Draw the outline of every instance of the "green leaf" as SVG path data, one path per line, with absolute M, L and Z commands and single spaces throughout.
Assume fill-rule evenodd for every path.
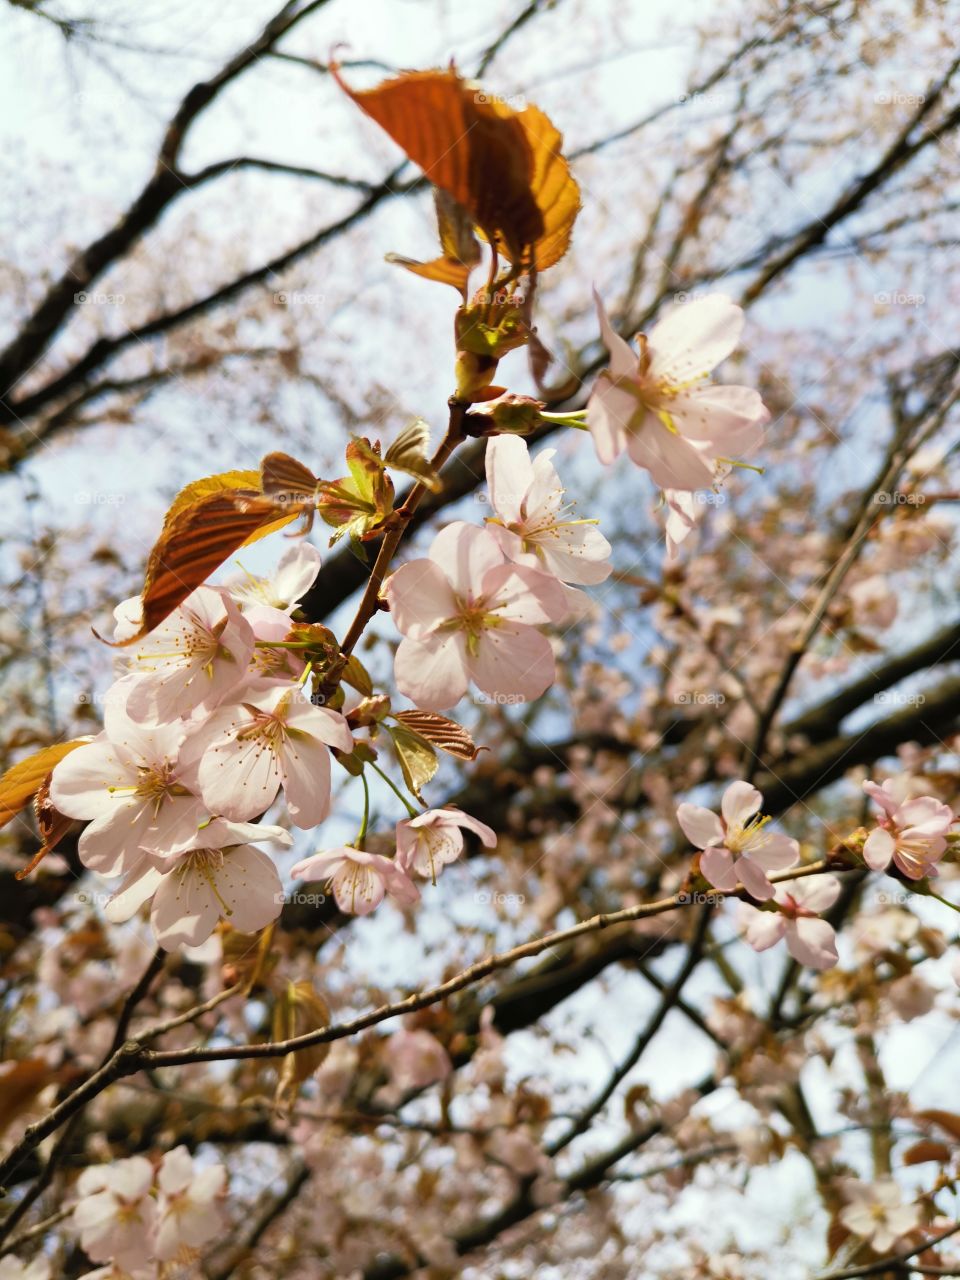
M 432 745 L 418 733 L 414 732 L 402 724 L 387 727 L 394 745 L 405 782 L 410 791 L 421 803 L 425 803 L 420 789 L 435 776 L 439 766 L 437 754 Z

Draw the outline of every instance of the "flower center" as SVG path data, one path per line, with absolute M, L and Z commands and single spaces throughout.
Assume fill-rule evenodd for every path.
M 769 816 L 757 815 L 753 816 L 746 824 L 738 822 L 730 824 L 727 828 L 724 844 L 732 852 L 738 854 L 756 851 L 766 844 L 770 835 L 762 830 L 770 820 Z

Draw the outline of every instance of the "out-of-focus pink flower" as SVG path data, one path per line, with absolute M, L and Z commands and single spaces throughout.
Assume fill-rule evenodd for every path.
M 195 1249 L 207 1243 L 221 1231 L 224 1219 L 220 1206 L 226 1184 L 226 1170 L 222 1164 L 200 1166 L 194 1161 L 185 1146 L 178 1146 L 164 1155 L 157 1174 L 157 1181 L 160 1193 L 159 1215 L 156 1238 L 156 1257 L 163 1261 L 174 1260 L 184 1247 Z
M 420 900 L 420 892 L 404 870 L 392 859 L 348 846 L 342 846 L 315 854 L 295 864 L 290 873 L 297 879 L 329 882 L 338 906 L 343 912 L 359 915 L 369 914 L 380 904 L 387 893 L 400 905 L 410 905 Z
M 568 607 L 565 591 L 556 579 L 540 571 L 509 562 L 491 531 L 456 521 L 435 538 L 427 558 L 408 562 L 389 577 L 384 589 L 395 624 L 404 637 L 394 659 L 398 689 L 423 708 L 440 711 L 453 707 L 463 696 L 472 680 L 485 694 L 525 701 L 539 697 L 555 679 L 555 660 L 549 641 L 536 627 L 563 619 Z
M 477 834 L 486 847 L 494 847 L 497 842 L 497 835 L 490 827 L 469 815 L 453 808 L 431 809 L 412 818 L 399 821 L 396 828 L 397 862 L 407 873 L 413 872 L 434 882 L 444 866 L 456 860 L 463 850 L 463 829 L 470 830 Z
M 562 582 L 583 585 L 595 585 L 605 580 L 612 572 L 610 544 L 596 526 L 596 520 L 575 518 L 563 501 L 564 490 L 552 462 L 556 450 L 544 450 L 531 460 L 526 442 L 521 437 L 504 435 L 491 439 L 487 445 L 485 465 L 489 497 L 497 518 L 487 523 L 511 561 L 547 570 Z
M 349 753 L 354 741 L 345 719 L 336 711 L 313 705 L 300 687 L 279 685 L 254 694 L 242 704 L 224 706 L 213 712 L 191 738 L 189 748 L 199 761 L 199 787 L 209 811 L 242 822 L 265 812 L 282 786 L 293 824 L 308 830 L 328 817 L 330 800 L 330 746 Z
M 776 886 L 774 901 L 777 910 L 761 910 L 747 903 L 739 903 L 739 922 L 747 943 L 757 951 L 764 951 L 784 938 L 789 953 L 797 962 L 815 969 L 826 969 L 836 964 L 838 959 L 834 930 L 829 923 L 819 918 L 819 914 L 834 904 L 841 889 L 840 881 L 829 875 L 814 875 Z
M 93 1261 L 107 1262 L 113 1260 L 126 1267 L 139 1267 L 150 1258 L 151 1235 L 156 1219 L 156 1205 L 150 1194 L 153 1182 L 153 1165 L 143 1156 L 134 1156 L 111 1164 L 89 1167 L 82 1172 L 77 1183 L 78 1199 L 73 1211 L 72 1222 L 79 1234 L 83 1249 Z
M 446 1050 L 436 1037 L 424 1029 L 410 1029 L 402 1028 L 389 1037 L 385 1046 L 388 1068 L 393 1085 L 403 1092 L 412 1089 L 420 1089 L 447 1078 L 452 1070 L 452 1063 Z
M 320 552 L 307 541 L 299 541 L 289 546 L 281 557 L 273 574 L 266 576 L 256 576 L 245 571 L 241 574 L 232 576 L 223 584 L 244 612 L 251 606 L 267 606 L 289 614 L 312 585 L 321 566 Z
M 141 861 L 132 868 L 105 908 L 106 917 L 115 923 L 128 920 L 151 898 L 151 923 L 158 943 L 168 951 L 180 946 L 198 946 L 209 937 L 221 918 L 242 932 L 255 933 L 280 914 L 283 898 L 281 882 L 272 860 L 250 842 L 272 842 L 288 847 L 293 841 L 289 833 L 279 827 L 215 819 L 171 854 L 143 853 Z
M 920 1226 L 920 1211 L 917 1205 L 903 1203 L 900 1187 L 891 1179 L 883 1179 L 871 1184 L 850 1181 L 846 1189 L 848 1204 L 840 1211 L 839 1218 L 843 1225 L 856 1236 L 869 1243 L 877 1254 L 889 1253 L 902 1237 Z
M 794 867 L 799 857 L 799 845 L 792 838 L 764 830 L 768 819 L 758 816 L 763 797 L 757 789 L 746 782 L 739 781 L 731 784 L 722 796 L 720 817 L 704 807 L 688 803 L 681 804 L 677 810 L 678 821 L 687 838 L 701 850 L 700 869 L 707 881 L 716 888 L 728 892 L 736 888 L 738 881 L 757 901 L 773 898 L 774 890 L 766 872 Z
M 130 669 L 141 676 L 133 688 L 126 704 L 128 714 L 137 721 L 154 723 L 175 720 L 201 706 L 212 708 L 245 678 L 254 647 L 254 633 L 228 592 L 204 586 L 197 588 L 180 607 L 136 645 Z
M 956 817 L 949 806 L 929 796 L 902 801 L 897 798 L 895 779 L 889 779 L 881 785 L 868 781 L 863 782 L 863 789 L 883 810 L 877 827 L 866 839 L 863 850 L 864 860 L 872 870 L 885 871 L 892 861 L 902 874 L 914 880 L 937 875 L 936 863 L 946 850 L 946 837 Z
M 50 788 L 51 801 L 63 815 L 89 822 L 79 839 L 78 852 L 84 865 L 107 876 L 127 871 L 139 859 L 142 847 L 164 849 L 192 836 L 206 811 L 200 799 L 195 767 L 182 761 L 182 748 L 188 732 L 184 722 L 153 726 L 141 725 L 127 717 L 122 699 L 108 697 L 105 706 L 105 731 L 94 741 L 73 751 L 54 768 Z
M 753 448 L 769 415 L 757 391 L 743 386 L 721 386 L 710 383 L 706 375 L 731 353 L 740 338 L 744 311 L 723 294 L 712 294 L 688 304 L 672 308 L 640 342 L 639 356 L 613 329 L 597 296 L 597 307 L 603 339 L 610 354 L 610 367 L 599 376 L 587 407 L 587 420 L 600 461 L 609 465 L 626 448 L 633 462 L 646 469 L 663 490 L 693 490 L 711 487 L 715 479 L 714 460 L 739 456 Z

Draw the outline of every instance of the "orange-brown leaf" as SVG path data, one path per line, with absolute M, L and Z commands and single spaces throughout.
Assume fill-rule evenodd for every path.
M 75 748 L 84 744 L 85 739 L 77 739 L 46 747 L 14 765 L 0 777 L 0 826 L 5 824 L 18 813 L 37 795 L 54 766 Z
M 543 267 L 553 264 L 565 253 L 579 205 L 579 190 L 560 151 L 561 135 L 543 113 L 530 105 L 520 111 L 468 84 L 452 69 L 403 73 L 367 91 L 355 92 L 339 81 L 358 106 L 384 129 L 423 170 L 429 180 L 463 206 L 483 235 L 516 265 Z
M 142 597 L 142 625 L 136 634 L 116 643 L 122 647 L 136 642 L 162 622 L 234 552 L 244 545 L 296 519 L 299 511 L 286 511 L 255 488 L 204 492 L 187 505 L 182 505 L 168 518 L 148 560 Z
M 458 723 L 437 713 L 419 710 L 399 711 L 394 717 L 408 728 L 434 745 L 460 759 L 473 761 L 482 749 L 477 747 L 468 731 Z
M 945 1163 L 950 1160 L 952 1153 L 951 1148 L 944 1143 L 929 1138 L 920 1140 L 915 1143 L 903 1153 L 903 1162 L 907 1165 L 913 1165 L 930 1161 Z
M 953 1138 L 960 1141 L 960 1115 L 941 1109 L 927 1109 L 915 1113 L 915 1119 L 931 1122 L 946 1132 Z

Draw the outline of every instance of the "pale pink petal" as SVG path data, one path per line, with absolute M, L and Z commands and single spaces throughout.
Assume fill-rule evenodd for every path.
M 690 842 L 696 847 L 701 849 L 722 845 L 724 837 L 724 828 L 718 816 L 711 811 L 701 806 L 685 802 L 677 808 L 677 818 L 680 826 Z
M 452 708 L 466 694 L 468 683 L 465 637 L 460 631 L 428 636 L 421 641 L 406 637 L 399 646 L 395 658 L 395 678 L 398 689 L 420 707 L 427 710 L 442 711 Z
M 727 786 L 721 801 L 721 814 L 728 827 L 736 825 L 746 825 L 759 810 L 762 802 L 762 794 L 754 787 L 745 781 L 736 781 Z
M 612 549 L 609 542 L 595 526 L 587 524 L 559 526 L 555 536 L 538 540 L 537 547 L 545 568 L 564 582 L 585 585 L 596 585 L 606 580 L 614 569 L 609 559 Z
M 748 893 L 757 901 L 767 901 L 774 897 L 774 889 L 761 866 L 750 857 L 745 856 L 736 860 L 734 867 L 736 875 Z
M 605 374 L 601 374 L 596 382 L 587 404 L 586 422 L 592 437 L 598 458 L 603 465 L 609 465 L 621 454 L 627 443 L 629 430 L 640 409 L 638 399 L 627 390 L 618 386 Z
M 796 840 L 779 833 L 770 833 L 762 836 L 756 847 L 749 848 L 749 857 L 767 872 L 786 870 L 796 865 L 800 855 L 799 845 Z
M 675 385 L 683 385 L 707 374 L 723 361 L 737 346 L 744 324 L 744 311 L 724 294 L 716 293 L 690 302 L 672 307 L 648 333 L 648 347 L 651 357 L 650 376 L 658 380 L 666 379 Z
M 287 726 L 295 732 L 295 736 L 307 735 L 341 751 L 349 752 L 353 749 L 354 741 L 348 723 L 342 715 L 328 708 L 313 705 L 307 697 L 301 695 L 294 698 L 285 712 L 284 719 Z M 259 705 L 256 698 L 251 698 L 252 705 Z
M 383 593 L 389 605 L 394 624 L 401 633 L 416 640 L 427 635 L 443 622 L 456 614 L 457 604 L 454 592 L 443 570 L 431 559 L 416 559 L 402 566 L 387 578 Z
M 489 848 L 495 847 L 498 841 L 497 834 L 487 825 L 476 818 L 460 810 L 451 808 L 438 811 L 432 811 L 442 813 L 446 820 L 455 822 L 457 826 L 474 832 L 480 839 L 483 845 Z
M 628 453 L 634 462 L 650 472 L 652 478 L 662 489 L 695 490 L 709 488 L 714 480 L 714 470 L 711 459 L 677 433 L 668 429 L 652 412 L 647 412 L 640 427 L 630 434 L 627 441 Z
M 110 787 L 130 786 L 129 766 L 103 734 L 98 739 L 71 752 L 53 768 L 50 789 L 50 798 L 59 811 L 69 817 L 89 820 L 113 813 L 116 808 L 116 801 L 109 791 Z
M 840 894 L 842 887 L 841 882 L 834 876 L 827 874 L 819 874 L 800 878 L 795 881 L 787 882 L 777 888 L 789 894 L 795 901 L 807 909 L 819 913 L 828 910 L 836 901 Z
M 526 444 L 522 438 L 512 435 L 500 435 L 488 441 L 485 457 L 485 465 L 488 494 L 492 506 L 499 517 L 506 525 L 520 521 L 524 497 L 533 485 L 534 473 Z
M 143 857 L 129 872 L 106 904 L 104 911 L 106 918 L 112 923 L 122 923 L 132 918 L 137 912 L 154 894 L 163 879 L 162 875 L 150 862 L 147 858 Z
M 308 829 L 317 826 L 328 816 L 330 807 L 331 771 L 329 751 L 323 743 L 305 733 L 287 736 L 280 750 L 280 770 L 285 799 L 291 821 L 299 828 Z
M 719 890 L 729 892 L 736 888 L 738 881 L 734 865 L 734 857 L 726 848 L 711 847 L 704 850 L 700 857 L 700 871 L 711 885 Z
M 610 372 L 614 378 L 626 378 L 636 376 L 639 362 L 637 355 L 629 345 L 614 329 L 607 315 L 598 291 L 594 288 L 593 292 L 602 338 L 610 357 Z
M 863 782 L 863 790 L 869 796 L 885 811 L 888 816 L 893 816 L 899 808 L 899 803 L 893 794 L 890 779 L 881 786 L 869 780 Z
M 834 930 L 828 922 L 808 917 L 788 921 L 785 935 L 788 953 L 799 963 L 819 970 L 830 968 L 838 962 Z
M 865 862 L 872 869 L 876 871 L 883 871 L 888 867 L 896 848 L 896 842 L 888 830 L 878 828 L 871 832 L 864 843 L 863 852 Z
M 762 429 L 770 415 L 757 390 L 743 386 L 707 384 L 670 398 L 664 406 L 682 433 L 690 439 L 709 445 L 711 453 L 722 453 L 728 456 L 742 456 L 753 451 L 761 439 Z
M 313 584 L 321 566 L 321 557 L 318 549 L 305 540 L 301 540 L 290 547 L 280 558 L 272 582 L 274 602 L 278 608 L 286 609 L 298 602 Z
M 497 541 L 486 528 L 457 521 L 444 528 L 435 538 L 430 548 L 429 559 L 442 570 L 453 590 L 463 599 L 470 599 L 478 594 L 479 585 L 488 571 L 504 561 L 503 553 Z
M 513 622 L 538 625 L 561 620 L 567 612 L 566 596 L 560 583 L 552 576 L 537 570 L 506 562 L 488 571 L 482 580 L 482 594 L 488 603 L 489 611 Z
M 927 796 L 908 801 L 897 810 L 897 822 L 906 836 L 908 829 L 913 836 L 944 836 L 952 824 L 955 817 L 951 808 L 932 797 Z
M 785 917 L 776 912 L 762 911 L 746 903 L 740 903 L 738 907 L 738 923 L 746 942 L 757 952 L 765 951 L 775 945 L 786 935 L 787 921 Z
M 470 679 L 486 694 L 522 702 L 531 701 L 541 696 L 556 678 L 556 665 L 553 650 L 547 638 L 533 628 L 519 623 L 484 629 L 478 640 L 475 654 L 466 653 L 466 664 Z

